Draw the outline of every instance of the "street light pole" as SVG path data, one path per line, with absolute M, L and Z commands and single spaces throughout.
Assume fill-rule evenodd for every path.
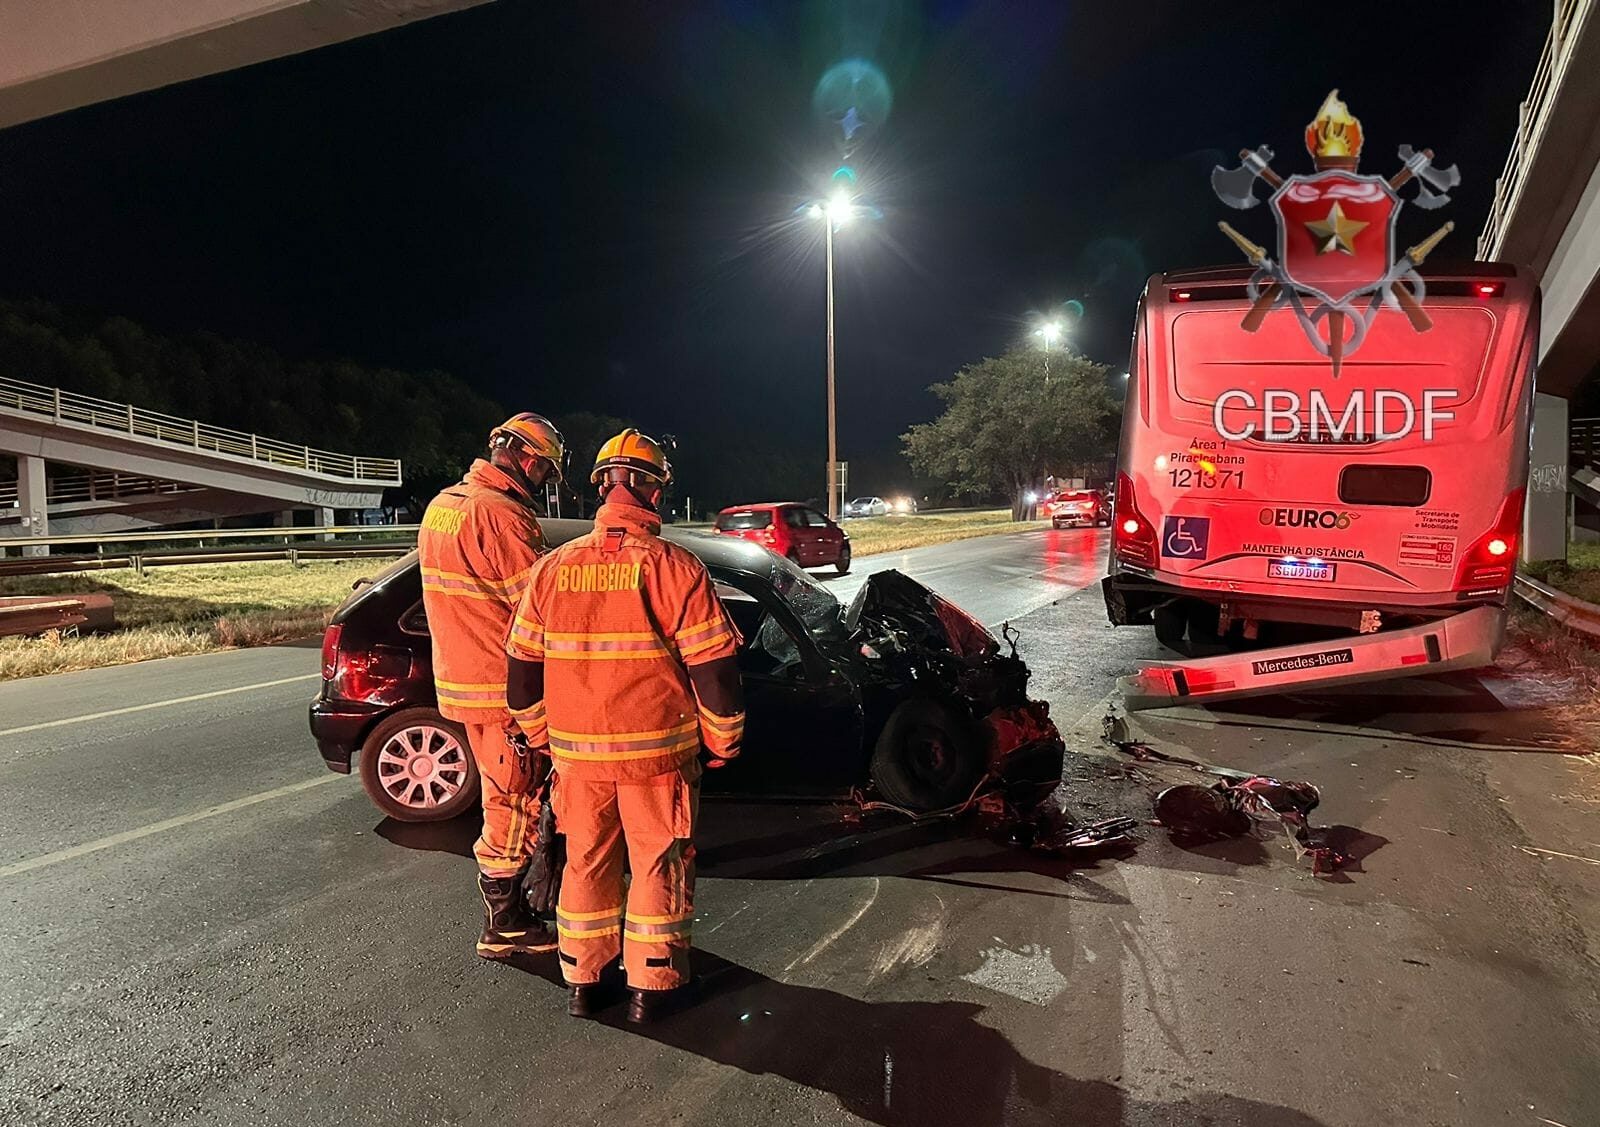
M 827 514 L 830 520 L 839 520 L 837 475 L 838 471 L 836 436 L 835 381 L 834 280 L 833 275 L 833 216 L 825 216 L 826 264 L 826 285 L 827 289 L 826 312 L 827 412 L 828 437 L 827 496 Z

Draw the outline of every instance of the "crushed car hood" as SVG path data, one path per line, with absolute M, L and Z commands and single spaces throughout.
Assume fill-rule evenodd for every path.
M 927 587 L 896 570 L 890 569 L 871 575 L 858 592 L 845 615 L 845 627 L 852 639 L 862 640 L 884 629 L 894 631 L 909 648 L 947 652 L 961 658 L 978 658 L 1000 654 L 1000 642 L 976 619 Z

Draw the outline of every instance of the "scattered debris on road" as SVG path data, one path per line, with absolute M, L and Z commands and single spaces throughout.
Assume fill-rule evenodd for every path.
M 1349 857 L 1311 827 L 1309 817 L 1320 802 L 1320 791 L 1310 782 L 1291 781 L 1225 768 L 1160 751 L 1130 735 L 1124 718 L 1111 712 L 1102 719 L 1103 735 L 1108 743 L 1139 761 L 1174 764 L 1218 778 L 1212 784 L 1180 783 L 1166 787 L 1154 797 L 1155 820 L 1176 839 L 1214 839 L 1247 835 L 1258 821 L 1282 827 L 1298 860 L 1310 855 L 1314 874 L 1329 874 L 1349 863 Z

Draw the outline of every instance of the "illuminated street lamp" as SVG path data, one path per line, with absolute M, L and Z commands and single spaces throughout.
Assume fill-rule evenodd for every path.
M 835 362 L 834 233 L 857 216 L 858 208 L 851 196 L 843 191 L 837 191 L 825 202 L 813 202 L 805 209 L 808 217 L 824 221 L 826 256 L 826 293 L 827 419 L 828 423 L 827 514 L 831 520 L 839 519 L 839 493 L 836 422 Z
M 1061 324 L 1057 321 L 1046 321 L 1033 331 L 1033 335 L 1040 338 L 1044 349 L 1044 368 L 1045 380 L 1048 381 L 1049 371 L 1049 356 L 1052 345 L 1062 336 L 1063 330 Z

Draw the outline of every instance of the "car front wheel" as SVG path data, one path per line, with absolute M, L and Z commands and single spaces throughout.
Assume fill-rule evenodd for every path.
M 448 820 L 474 807 L 478 801 L 480 781 L 464 731 L 431 708 L 403 709 L 378 724 L 364 741 L 359 758 L 359 774 L 365 791 L 384 814 L 399 821 L 420 822 Z
M 983 749 L 971 721 L 947 705 L 930 699 L 916 699 L 900 704 L 889 718 L 877 742 L 870 765 L 871 780 L 884 800 L 919 814 L 955 806 L 969 798 L 984 772 Z

